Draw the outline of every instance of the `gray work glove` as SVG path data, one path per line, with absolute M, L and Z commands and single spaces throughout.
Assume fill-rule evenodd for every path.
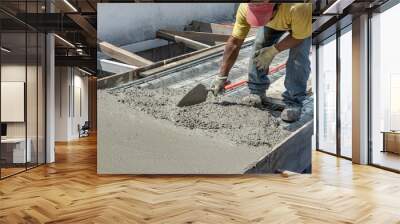
M 216 96 L 224 91 L 224 87 L 229 84 L 229 81 L 227 81 L 228 76 L 224 76 L 220 74 L 218 74 L 215 78 L 211 85 L 210 89 L 214 95 L 215 96 Z
M 269 67 L 273 59 L 279 52 L 274 45 L 272 46 L 263 48 L 255 52 L 254 57 L 254 63 L 256 63 L 256 68 L 266 70 L 270 68 Z

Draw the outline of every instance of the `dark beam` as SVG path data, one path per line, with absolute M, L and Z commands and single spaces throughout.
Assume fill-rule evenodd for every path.
M 42 32 L 54 32 L 75 31 L 79 31 L 83 29 L 79 26 L 72 20 L 68 17 L 63 14 L 59 13 L 26 13 L 28 14 L 23 13 L 19 13 L 16 17 L 22 21 L 34 27 Z
M 97 11 L 96 6 L 95 7 L 96 3 L 94 6 L 90 0 L 86 0 L 86 2 L 93 10 L 95 13 Z
M 96 58 L 88 56 L 55 56 L 55 65 L 58 66 L 71 66 L 82 67 L 86 67 L 90 69 L 95 71 L 97 69 L 97 65 Z
M 79 26 L 92 38 L 96 39 L 97 37 L 97 32 L 96 28 L 93 27 L 82 15 L 74 13 L 73 14 L 67 14 L 67 16 Z
M 86 42 L 91 46 L 96 46 L 97 42 L 97 32 L 96 28 L 91 25 L 86 18 L 81 15 L 78 13 L 70 13 L 66 15 L 78 25 L 82 28 L 83 32 L 87 35 Z
M 54 1 L 54 5 L 61 10 L 66 13 L 69 18 L 73 20 L 76 24 L 80 26 L 87 35 L 86 42 L 91 46 L 96 46 L 97 40 L 97 32 L 96 28 L 91 25 L 85 17 L 81 15 L 81 13 L 77 11 L 79 9 L 75 6 L 76 11 L 63 1 Z

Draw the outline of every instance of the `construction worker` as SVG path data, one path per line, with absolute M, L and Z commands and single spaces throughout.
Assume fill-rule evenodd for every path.
M 306 95 L 307 82 L 310 72 L 310 66 L 309 53 L 311 45 L 312 8 L 312 4 L 308 3 L 284 3 L 280 4 L 266 3 L 241 3 L 237 11 L 236 20 L 231 37 L 227 41 L 219 74 L 215 78 L 211 86 L 214 95 L 220 94 L 228 83 L 227 79 L 231 68 L 235 62 L 242 44 L 252 26 L 260 26 L 256 36 L 251 58 L 249 63 L 248 80 L 248 86 L 250 94 L 242 99 L 243 103 L 253 106 L 266 105 L 271 105 L 271 101 L 266 96 L 266 90 L 269 88 L 270 82 L 268 75 L 269 67 L 274 57 L 280 52 L 290 49 L 289 55 L 286 66 L 286 75 L 284 83 L 286 90 L 282 95 L 283 96 L 284 108 L 281 114 L 281 119 L 287 122 L 293 122 L 298 120 L 301 115 L 302 102 Z M 280 41 L 279 40 L 288 30 L 289 34 Z

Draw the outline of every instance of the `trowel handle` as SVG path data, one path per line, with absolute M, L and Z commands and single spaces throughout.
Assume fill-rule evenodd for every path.
M 224 88 L 225 90 L 229 90 L 235 88 L 244 84 L 247 83 L 247 80 L 242 80 L 240 81 L 226 85 Z M 286 67 L 286 63 L 284 63 L 279 65 L 275 67 L 274 67 L 269 70 L 269 74 L 272 74 L 277 72 L 282 69 Z
M 242 80 L 240 81 L 226 85 L 224 88 L 225 90 L 229 90 L 242 85 L 248 82 L 246 81 L 248 80 Z

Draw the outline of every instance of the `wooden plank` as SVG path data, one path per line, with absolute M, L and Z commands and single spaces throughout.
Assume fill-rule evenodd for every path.
M 187 30 L 199 32 L 213 33 L 216 34 L 231 35 L 232 33 L 234 24 L 226 24 L 210 23 L 194 20 L 193 20 L 191 24 L 187 26 L 186 27 Z M 252 36 L 256 34 L 257 28 L 254 27 L 250 29 L 248 36 Z
M 98 60 L 98 65 L 100 70 L 108 72 L 115 74 L 118 74 L 131 71 L 138 68 L 137 66 L 127 65 L 127 64 L 114 61 L 105 59 L 100 59 L 102 60 Z
M 233 24 L 224 24 L 210 23 L 199 21 L 193 20 L 191 24 L 187 26 L 188 29 L 192 31 L 204 32 L 211 33 L 221 34 L 230 35 L 232 32 L 233 28 Z
M 178 43 L 182 43 L 191 48 L 198 50 L 211 47 L 209 45 L 196 41 L 180 36 L 164 31 L 160 31 L 162 30 L 156 32 L 157 37 L 165 39 L 174 41 Z
M 99 49 L 108 56 L 112 58 L 116 59 L 127 64 L 139 67 L 149 65 L 153 63 L 153 62 L 144 58 L 139 56 L 139 55 L 133 53 L 125 50 L 109 43 L 102 41 L 103 42 L 99 42 Z
M 205 43 L 212 42 L 226 42 L 230 36 L 231 35 L 212 33 L 203 32 L 185 31 L 179 31 L 163 30 L 159 30 L 161 31 L 169 33 L 175 35 L 187 38 L 193 40 L 201 42 L 207 42 Z
M 121 73 L 123 74 L 116 74 L 102 78 L 97 79 L 97 88 L 100 89 L 104 89 L 116 86 L 122 84 L 120 83 L 125 83 L 136 79 L 136 74 L 132 69 L 132 71 Z

